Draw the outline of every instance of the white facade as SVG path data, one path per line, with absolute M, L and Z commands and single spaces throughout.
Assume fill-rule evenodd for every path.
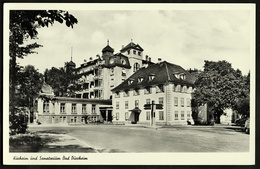
M 136 123 L 150 123 L 151 118 L 150 116 L 151 110 L 144 110 L 144 104 L 151 103 L 153 99 L 156 104 L 163 104 L 163 110 L 155 110 L 155 118 L 156 124 L 187 124 L 187 120 L 192 120 L 191 113 L 192 115 L 191 106 L 191 97 L 192 87 L 183 86 L 179 85 L 175 85 L 170 83 L 163 86 L 164 92 L 158 92 L 158 86 L 151 86 L 151 93 L 147 93 L 147 91 L 144 87 L 139 90 L 139 95 L 135 94 L 135 90 L 129 90 L 129 95 L 125 97 L 125 93 L 126 92 L 122 91 L 118 93 L 114 93 L 113 98 L 113 116 L 115 116 L 114 123 L 131 123 L 132 118 L 134 111 L 130 111 L 136 107 L 138 107 L 141 111 L 139 117 L 139 121 Z

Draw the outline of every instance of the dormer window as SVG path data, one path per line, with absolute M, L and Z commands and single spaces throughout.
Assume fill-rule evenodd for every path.
M 134 49 L 133 54 L 137 55 L 136 54 L 136 51 Z
M 152 81 L 154 79 L 155 75 L 154 74 L 150 74 L 149 77 L 149 81 Z
M 139 50 L 138 55 L 141 56 L 141 52 Z
M 129 92 L 130 91 L 126 90 L 124 92 L 124 97 L 128 97 L 129 96 Z
M 176 73 L 173 73 L 176 78 L 179 79 L 180 79 L 180 73 L 178 72 L 174 72 Z
M 139 77 L 138 79 L 138 83 L 141 83 L 142 82 L 144 78 L 143 77 Z
M 115 92 L 115 98 L 119 98 L 120 97 L 120 93 L 118 92 L 119 91 Z
M 139 95 L 140 93 L 139 92 L 139 88 L 135 88 L 137 89 L 134 89 L 134 95 Z
M 150 94 L 151 92 L 151 86 L 147 86 L 146 88 L 145 86 L 145 90 L 144 93 L 146 94 Z
M 165 85 L 161 84 L 159 85 L 158 85 L 156 89 L 157 89 L 157 93 L 161 93 L 164 92 L 164 86 Z
M 186 75 L 183 73 L 181 74 L 180 75 L 180 79 L 185 80 L 186 79 Z
M 128 85 L 131 85 L 133 83 L 134 79 L 130 79 L 129 78 Z

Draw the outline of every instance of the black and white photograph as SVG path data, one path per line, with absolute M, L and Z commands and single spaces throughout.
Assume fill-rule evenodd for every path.
M 3 124 L 3 163 L 10 165 L 37 164 L 88 165 L 197 165 L 255 165 L 255 23 L 255 4 L 198 4 L 151 4 L 129 4 L 125 3 L 119 4 L 55 3 L 51 4 L 43 3 L 5 3 L 4 8 L 4 82 L 3 99 L 4 103 Z

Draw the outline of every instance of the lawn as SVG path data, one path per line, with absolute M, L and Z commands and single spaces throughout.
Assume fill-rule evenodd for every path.
M 14 135 L 9 137 L 9 151 L 12 152 L 81 152 L 92 153 L 96 151 L 93 148 L 82 145 L 76 140 L 63 134 L 59 134 L 51 132 L 50 133 L 44 132 L 30 132 L 30 133 Z

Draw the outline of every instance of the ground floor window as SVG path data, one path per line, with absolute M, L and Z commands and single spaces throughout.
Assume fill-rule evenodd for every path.
M 119 120 L 119 113 L 116 113 L 116 120 Z
M 159 111 L 159 120 L 164 120 L 164 112 L 163 111 Z
M 174 115 L 175 118 L 173 119 L 178 120 L 178 111 L 175 111 L 174 114 Z
M 66 117 L 64 116 L 60 116 L 60 121 L 61 123 L 65 123 L 66 121 Z
M 125 114 L 125 120 L 127 121 L 129 117 L 129 113 L 127 111 Z
M 147 111 L 146 114 L 146 120 L 150 120 L 150 115 L 151 115 L 150 111 Z
M 181 120 L 185 120 L 185 118 L 184 111 L 181 111 Z
M 187 111 L 187 120 L 190 120 L 191 119 L 191 115 L 190 111 Z

